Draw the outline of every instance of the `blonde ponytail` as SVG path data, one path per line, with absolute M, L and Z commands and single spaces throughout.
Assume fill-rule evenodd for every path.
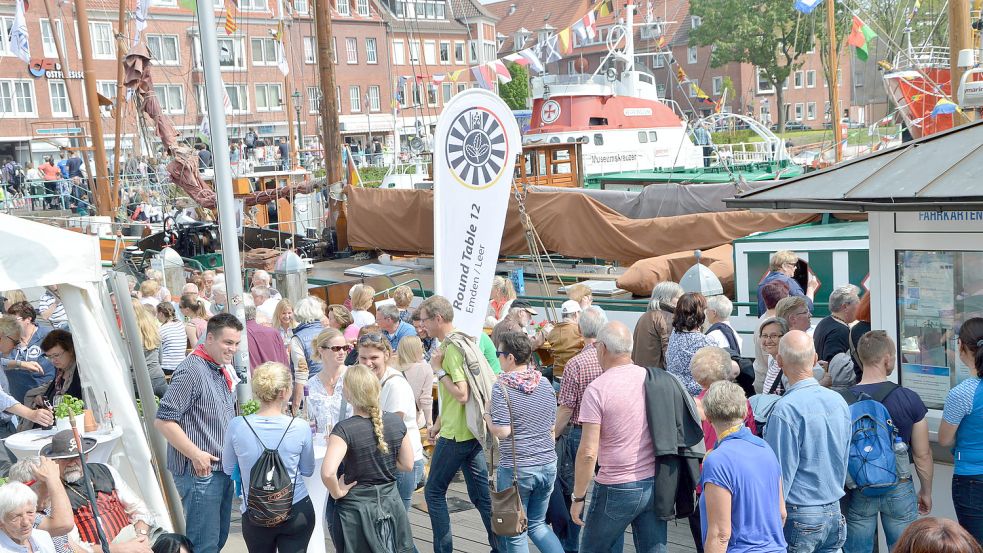
M 389 448 L 384 437 L 384 431 L 382 421 L 381 409 L 378 407 L 374 407 L 369 409 L 370 414 L 378 444 L 378 450 L 384 454 L 389 454 Z
M 358 364 L 348 368 L 345 374 L 343 386 L 349 402 L 355 407 L 369 414 L 372 422 L 380 451 L 385 454 L 389 454 L 389 448 L 385 441 L 380 402 L 381 389 L 379 380 L 369 368 L 362 364 Z

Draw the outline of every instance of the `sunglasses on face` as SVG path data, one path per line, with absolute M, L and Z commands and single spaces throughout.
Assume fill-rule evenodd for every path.
M 348 352 L 353 348 L 347 344 L 345 345 L 334 345 L 336 346 L 323 345 L 319 346 L 319 349 L 324 350 L 330 350 L 335 353 L 342 352 L 340 351 Z

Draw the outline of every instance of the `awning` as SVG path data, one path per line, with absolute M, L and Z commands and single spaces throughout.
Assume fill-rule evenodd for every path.
M 930 211 L 962 210 L 983 207 L 983 179 L 979 177 L 983 163 L 983 120 L 855 159 L 761 189 L 743 193 L 724 202 L 729 207 L 768 210 L 792 210 L 813 212 Z

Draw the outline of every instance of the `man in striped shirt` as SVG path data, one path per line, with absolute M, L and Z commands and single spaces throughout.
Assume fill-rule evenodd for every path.
M 222 470 L 221 461 L 225 430 L 235 414 L 235 385 L 238 380 L 231 364 L 241 338 L 242 324 L 232 314 L 222 313 L 209 319 L 205 339 L 176 369 L 158 410 L 155 425 L 168 442 L 167 469 L 172 473 L 183 504 L 186 520 L 186 533 L 198 553 L 216 553 L 224 547 L 229 532 L 234 484 Z

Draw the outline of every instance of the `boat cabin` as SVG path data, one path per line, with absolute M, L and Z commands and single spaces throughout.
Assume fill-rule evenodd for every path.
M 526 186 L 550 186 L 559 187 L 582 188 L 584 183 L 582 153 L 582 144 L 578 142 L 569 142 L 565 143 L 541 143 L 524 145 L 522 153 L 515 166 L 515 184 L 521 191 Z

